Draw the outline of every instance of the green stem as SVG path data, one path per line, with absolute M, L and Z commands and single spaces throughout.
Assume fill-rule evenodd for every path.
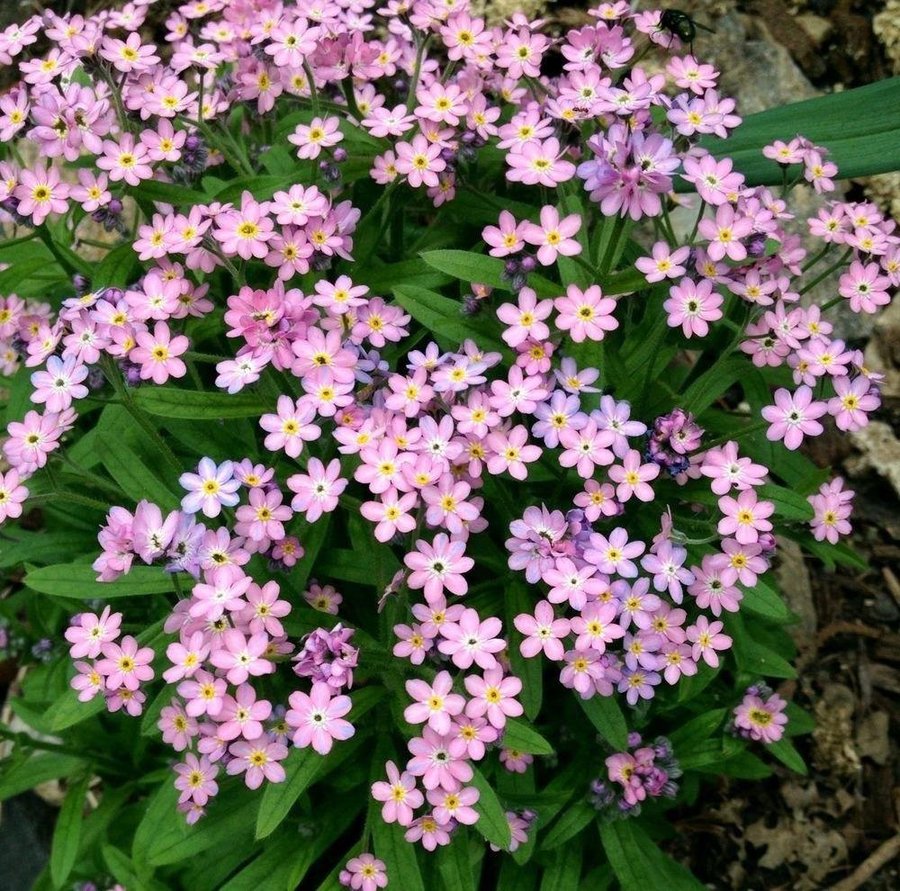
M 808 284 L 801 289 L 798 294 L 802 295 L 808 292 L 825 279 L 841 268 L 851 256 L 853 252 L 853 248 L 848 248 L 836 263 L 830 266 Z
M 59 249 L 55 243 L 49 231 L 42 225 L 36 229 L 37 236 L 43 242 L 54 257 L 57 262 L 70 277 L 74 276 L 78 271 Z
M 165 460 L 180 474 L 184 468 L 160 434 L 146 415 L 136 404 L 117 367 L 111 359 L 107 358 L 104 362 L 104 371 L 122 402 L 125 408 L 156 446 Z
M 308 79 L 312 109 L 315 115 L 319 116 L 319 97 L 317 88 L 315 82 L 315 75 L 308 61 L 304 58 L 303 65 L 303 69 Z
M 767 429 L 770 425 L 768 421 L 763 420 L 749 424 L 739 432 L 721 436 L 708 443 L 706 443 L 692 455 L 699 454 L 724 444 L 733 440 L 739 440 L 754 433 Z
M 697 216 L 688 240 L 688 244 L 693 245 L 695 239 L 699 228 L 699 225 L 703 217 L 707 204 L 705 200 L 701 198 Z
M 819 252 L 807 261 L 801 268 L 801 273 L 805 273 L 814 266 L 832 250 L 832 245 L 828 244 Z
M 431 35 L 426 35 L 423 39 L 419 39 L 418 32 L 413 31 L 418 47 L 412 77 L 409 85 L 409 89 L 407 101 L 407 112 L 410 114 L 416 102 L 416 92 L 426 49 Z

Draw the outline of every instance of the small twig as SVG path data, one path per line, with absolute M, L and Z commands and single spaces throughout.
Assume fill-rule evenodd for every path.
M 883 843 L 861 864 L 847 877 L 832 887 L 832 891 L 855 891 L 865 883 L 879 870 L 900 854 L 900 834 L 897 834 Z

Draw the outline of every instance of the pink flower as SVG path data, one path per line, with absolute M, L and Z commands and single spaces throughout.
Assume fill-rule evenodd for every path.
M 687 267 L 680 265 L 688 259 L 690 252 L 690 246 L 685 246 L 672 251 L 664 240 L 654 243 L 650 257 L 642 257 L 635 261 L 636 268 L 643 273 L 648 283 L 656 283 L 668 278 L 674 279 L 684 275 Z
M 438 174 L 446 169 L 446 163 L 441 157 L 441 145 L 430 143 L 424 135 L 420 134 L 414 137 L 411 143 L 403 142 L 396 143 L 396 151 L 397 155 L 396 168 L 400 174 L 406 176 L 408 184 L 415 188 L 423 185 L 434 188 L 440 184 Z
M 185 756 L 185 762 L 175 765 L 174 769 L 177 775 L 174 786 L 181 792 L 179 803 L 191 801 L 198 805 L 202 806 L 218 793 L 218 785 L 215 781 L 219 768 L 203 755 L 199 758 L 191 752 Z
M 428 801 L 434 807 L 433 814 L 435 819 L 440 823 L 446 823 L 452 820 L 464 825 L 472 825 L 478 821 L 479 816 L 472 806 L 480 799 L 480 793 L 473 787 L 464 787 L 456 791 L 449 791 L 442 789 L 429 790 L 427 794 Z
M 780 387 L 775 393 L 775 404 L 763 408 L 761 412 L 763 418 L 771 423 L 766 433 L 767 439 L 771 441 L 783 440 L 786 447 L 791 451 L 798 448 L 806 435 L 816 436 L 823 432 L 823 426 L 816 420 L 827 412 L 827 406 L 824 402 L 814 401 L 813 392 L 809 386 L 801 385 L 792 396 L 789 390 Z
M 685 337 L 697 336 L 704 337 L 710 332 L 708 322 L 722 319 L 721 306 L 723 302 L 722 296 L 713 290 L 712 283 L 707 278 L 696 283 L 691 279 L 685 278 L 677 285 L 672 287 L 669 292 L 671 296 L 663 305 L 668 314 L 668 327 L 681 327 Z
M 490 617 L 482 622 L 476 610 L 467 607 L 462 613 L 458 621 L 446 623 L 441 632 L 444 639 L 438 645 L 438 650 L 445 655 L 449 655 L 456 666 L 462 669 L 468 669 L 474 663 L 484 669 L 494 668 L 498 663 L 493 654 L 504 650 L 506 646 L 505 640 L 499 636 L 503 624 L 497 617 Z
M 347 862 L 346 871 L 342 871 L 340 875 L 341 884 L 350 886 L 355 891 L 375 891 L 379 888 L 387 887 L 388 879 L 384 862 L 375 858 L 371 853 L 363 853 Z
M 593 285 L 584 290 L 573 284 L 567 287 L 566 296 L 555 299 L 554 305 L 558 313 L 555 324 L 558 329 L 568 331 L 573 341 L 579 343 L 586 339 L 601 341 L 605 336 L 606 332 L 614 330 L 618 327 L 618 322 L 612 315 L 616 308 L 616 301 L 612 298 L 604 297 L 599 285 Z
M 555 261 L 558 255 L 573 256 L 581 253 L 582 248 L 579 242 L 573 237 L 581 228 L 581 217 L 577 214 L 571 214 L 561 220 L 558 211 L 551 205 L 545 205 L 540 212 L 540 225 L 529 222 L 523 224 L 523 237 L 526 242 L 538 247 L 537 258 L 542 265 L 549 266 Z
M 21 479 L 20 473 L 15 469 L 10 469 L 4 474 L 0 473 L 0 523 L 7 519 L 14 519 L 22 515 L 23 510 L 22 505 L 29 496 L 29 491 L 27 487 L 20 485 Z
M 738 457 L 737 442 L 732 441 L 719 448 L 710 450 L 704 453 L 703 462 L 700 468 L 701 473 L 712 480 L 711 489 L 716 495 L 726 495 L 733 487 L 741 491 L 761 484 L 768 471 L 763 465 L 754 464 L 749 457 Z
M 497 729 L 502 729 L 505 725 L 508 717 L 517 717 L 523 714 L 523 706 L 514 698 L 522 691 L 522 683 L 519 678 L 512 676 L 504 676 L 502 668 L 498 666 L 484 672 L 483 677 L 468 675 L 464 681 L 466 690 L 472 698 L 466 705 L 466 715 L 471 718 L 486 717 L 490 724 Z
M 205 457 L 199 462 L 198 473 L 183 473 L 179 478 L 179 484 L 190 493 L 184 497 L 181 502 L 182 510 L 192 514 L 201 509 L 205 517 L 213 518 L 220 514 L 222 506 L 233 507 L 240 501 L 237 492 L 241 483 L 233 477 L 233 462 L 225 461 L 220 465 L 216 465 L 212 459 Z
M 609 430 L 598 430 L 597 422 L 592 418 L 581 430 L 567 429 L 560 431 L 559 440 L 564 450 L 559 457 L 559 462 L 562 467 L 576 467 L 578 474 L 585 479 L 592 477 L 596 466 L 605 466 L 613 463 L 615 455 L 606 447 L 613 444 L 615 437 Z
M 827 404 L 828 412 L 834 417 L 838 428 L 845 431 L 856 431 L 868 425 L 868 414 L 876 410 L 882 403 L 877 389 L 865 376 L 861 375 L 853 380 L 846 376 L 836 378 L 834 382 L 835 396 Z
M 616 465 L 610 468 L 608 472 L 611 480 L 617 483 L 616 495 L 619 501 L 623 503 L 629 500 L 633 495 L 641 501 L 648 502 L 654 499 L 654 491 L 648 482 L 659 477 L 660 466 L 653 462 L 643 463 L 640 452 L 632 449 L 624 457 L 621 466 Z
M 250 585 L 246 593 L 247 607 L 239 614 L 239 620 L 247 625 L 251 633 L 257 633 L 264 632 L 273 637 L 280 637 L 284 635 L 284 629 L 279 619 L 288 615 L 291 611 L 291 606 L 288 601 L 279 599 L 280 589 L 278 583 L 274 581 L 270 581 L 261 586 L 255 583 Z
M 142 380 L 150 379 L 159 386 L 164 383 L 171 377 L 179 378 L 186 374 L 186 364 L 178 357 L 189 348 L 188 338 L 182 335 L 172 337 L 168 325 L 162 321 L 156 321 L 152 335 L 147 331 L 137 333 L 135 337 L 137 345 L 129 354 L 128 358 L 140 366 L 139 372 Z
M 465 555 L 465 541 L 451 541 L 445 533 L 438 533 L 431 544 L 419 539 L 415 544 L 416 551 L 407 554 L 404 559 L 405 565 L 413 571 L 408 579 L 408 586 L 414 590 L 423 589 L 427 600 L 432 601 L 439 597 L 445 589 L 456 596 L 462 596 L 467 592 L 468 586 L 463 574 L 474 566 L 474 561 Z
M 750 687 L 742 700 L 733 712 L 734 726 L 742 736 L 766 744 L 770 744 L 782 738 L 789 718 L 784 712 L 788 702 L 772 692 L 765 700 L 758 692 L 758 688 Z
M 288 748 L 280 743 L 268 741 L 265 737 L 251 741 L 240 741 L 232 744 L 228 750 L 231 757 L 225 769 L 229 775 L 237 775 L 243 772 L 246 786 L 251 789 L 257 789 L 266 780 L 276 783 L 284 781 L 286 777 L 285 770 L 279 762 L 288 756 Z
M 269 640 L 265 633 L 253 634 L 248 638 L 239 630 L 232 628 L 221 635 L 222 648 L 212 651 L 209 661 L 216 667 L 226 671 L 226 678 L 230 684 L 242 684 L 251 676 L 258 676 L 274 672 L 276 666 L 264 656 L 267 652 Z
M 401 624 L 394 626 L 394 633 L 399 638 L 399 642 L 393 646 L 392 654 L 398 658 L 408 658 L 413 665 L 419 665 L 423 663 L 426 655 L 432 648 L 433 644 L 432 640 L 425 637 L 420 625 L 409 626 Z
M 686 630 L 687 639 L 693 643 L 692 652 L 692 658 L 697 662 L 701 657 L 711 668 L 717 668 L 719 664 L 718 651 L 728 650 L 732 645 L 732 638 L 721 633 L 724 626 L 720 621 L 711 622 L 704 616 L 700 616 L 694 625 L 689 626 Z
M 771 532 L 772 524 L 768 519 L 774 512 L 774 504 L 767 501 L 759 501 L 755 491 L 751 489 L 739 493 L 737 499 L 725 495 L 719 499 L 718 505 L 724 516 L 719 522 L 717 528 L 718 533 L 723 536 L 733 536 L 741 544 L 752 544 L 757 541 L 761 532 Z
M 295 512 L 305 513 L 306 522 L 313 523 L 325 513 L 329 513 L 337 507 L 340 495 L 348 484 L 348 480 L 341 478 L 341 462 L 337 459 L 332 459 L 326 467 L 318 458 L 311 458 L 307 464 L 307 474 L 295 474 L 287 479 L 288 488 L 295 493 L 290 506 Z
M 600 533 L 593 533 L 589 540 L 589 547 L 584 553 L 584 559 L 596 567 L 601 572 L 609 575 L 615 573 L 624 578 L 635 578 L 638 574 L 637 566 L 631 561 L 645 552 L 645 544 L 640 541 L 628 542 L 628 532 L 623 527 L 617 527 L 610 534 L 608 538 Z
M 575 174 L 575 165 L 568 161 L 561 160 L 562 150 L 558 139 L 552 137 L 545 140 L 534 140 L 510 150 L 506 156 L 506 162 L 509 168 L 506 174 L 508 180 L 533 185 L 538 184 L 549 187 L 553 187 L 562 182 L 572 179 Z
M 571 625 L 572 632 L 578 635 L 575 645 L 576 651 L 582 652 L 591 650 L 601 654 L 605 652 L 607 644 L 624 637 L 626 633 L 622 627 L 615 622 L 617 609 L 614 603 L 595 603 L 586 604 L 579 615 L 573 619 Z
M 524 247 L 524 237 L 525 227 L 529 224 L 525 222 L 517 223 L 510 211 L 501 211 L 499 218 L 499 227 L 487 226 L 482 231 L 482 238 L 490 247 L 489 255 L 497 257 L 502 257 L 517 253 Z
M 390 488 L 381 495 L 381 501 L 371 501 L 363 503 L 360 509 L 361 514 L 367 519 L 377 524 L 374 531 L 375 538 L 380 542 L 388 542 L 398 532 L 403 534 L 413 531 L 416 525 L 415 517 L 410 512 L 416 505 L 419 497 L 415 491 L 400 496 L 395 488 Z
M 216 218 L 217 228 L 213 230 L 213 236 L 221 244 L 223 252 L 229 255 L 236 255 L 245 260 L 265 258 L 269 252 L 268 243 L 273 236 L 273 221 L 267 216 L 268 204 L 257 202 L 250 192 L 245 191 L 242 195 L 240 210 L 230 210 L 219 214 Z
M 125 636 L 120 645 L 111 641 L 102 644 L 101 651 L 104 657 L 97 664 L 97 670 L 106 677 L 106 688 L 110 691 L 115 691 L 122 687 L 130 691 L 136 691 L 141 683 L 151 680 L 155 675 L 151 663 L 155 654 L 150 647 L 139 648 L 137 640 L 131 636 Z
M 238 534 L 248 536 L 253 542 L 262 542 L 267 539 L 280 540 L 286 535 L 283 524 L 291 518 L 292 512 L 288 506 L 282 504 L 283 496 L 280 490 L 266 491 L 257 488 L 250 491 L 249 504 L 240 506 L 236 513 L 237 524 L 234 529 Z
M 172 705 L 162 708 L 157 726 L 163 734 L 163 741 L 179 752 L 183 751 L 190 746 L 193 738 L 199 734 L 197 721 L 193 718 L 188 716 L 177 700 L 173 699 Z
M 506 433 L 498 432 L 490 433 L 485 442 L 490 451 L 487 461 L 487 468 L 490 473 L 496 475 L 506 471 L 515 479 L 522 480 L 526 479 L 528 472 L 526 465 L 539 459 L 542 451 L 539 446 L 528 444 L 528 430 L 522 425 L 517 425 Z
M 371 791 L 374 800 L 384 802 L 382 810 L 382 819 L 387 823 L 396 822 L 405 827 L 412 823 L 415 809 L 424 804 L 424 796 L 416 787 L 415 779 L 409 772 L 400 773 L 393 761 L 386 762 L 387 782 L 380 781 L 372 784 Z
M 186 711 L 189 716 L 196 717 L 206 714 L 214 718 L 220 714 L 223 707 L 227 684 L 224 679 L 215 677 L 207 671 L 199 670 L 191 680 L 184 681 L 177 686 L 177 693 L 186 700 Z
M 269 433 L 264 442 L 265 447 L 272 452 L 282 448 L 291 458 L 297 458 L 302 450 L 303 442 L 318 439 L 322 431 L 313 421 L 315 417 L 315 408 L 300 400 L 292 400 L 289 396 L 280 395 L 277 402 L 277 414 L 264 414 L 260 419 L 260 426 Z
M 533 657 L 542 651 L 547 658 L 556 661 L 562 660 L 564 653 L 562 641 L 570 632 L 570 623 L 568 619 L 556 618 L 551 604 L 543 599 L 535 607 L 533 616 L 526 613 L 519 614 L 514 619 L 515 628 L 525 637 L 520 644 L 520 652 L 527 658 Z
M 451 725 L 451 717 L 462 713 L 465 706 L 465 699 L 460 695 L 451 692 L 453 681 L 448 671 L 440 671 L 431 685 L 419 679 L 406 681 L 405 687 L 409 696 L 414 700 L 414 704 L 407 706 L 404 712 L 404 719 L 411 724 L 427 723 L 436 733 L 444 735 L 449 732 Z
M 336 117 L 321 118 L 316 116 L 309 125 L 299 124 L 288 137 L 288 141 L 299 148 L 297 154 L 300 159 L 315 159 L 320 155 L 323 148 L 330 148 L 343 140 L 343 135 L 339 129 L 340 120 Z
M 103 140 L 103 153 L 96 161 L 97 167 L 108 172 L 109 178 L 112 182 L 122 181 L 135 188 L 142 181 L 153 177 L 152 163 L 146 146 L 129 133 L 125 133 L 119 137 L 119 141 Z
M 191 677 L 198 671 L 209 654 L 211 648 L 205 639 L 205 635 L 200 631 L 196 631 L 187 639 L 186 644 L 182 642 L 174 642 L 167 647 L 166 655 L 172 666 L 163 673 L 163 679 L 168 683 L 173 683 L 182 679 Z
M 497 316 L 506 326 L 501 337 L 511 347 L 515 348 L 529 338 L 539 341 L 547 339 L 550 333 L 548 327 L 544 321 L 552 312 L 553 302 L 549 300 L 538 301 L 535 293 L 531 288 L 523 287 L 518 294 L 518 305 L 507 303 L 501 305 L 497 310 Z
M 699 222 L 699 233 L 709 241 L 706 250 L 710 259 L 716 262 L 727 256 L 734 261 L 744 260 L 747 256 L 747 251 L 741 240 L 753 232 L 753 219 L 749 216 L 738 216 L 733 206 L 726 203 L 717 207 L 715 220 L 704 219 Z
M 39 226 L 51 213 L 64 214 L 68 207 L 69 186 L 62 182 L 58 169 L 52 166 L 48 168 L 41 166 L 30 169 L 24 169 L 19 176 L 19 183 L 13 191 L 13 195 L 18 201 L 17 212 L 23 216 L 31 216 L 34 225 Z
M 104 644 L 114 642 L 118 637 L 123 613 L 110 613 L 110 607 L 106 606 L 100 616 L 88 612 L 79 614 L 75 619 L 78 624 L 72 624 L 65 632 L 65 638 L 71 644 L 70 655 L 73 659 L 78 659 L 86 656 L 92 660 L 98 657 Z
M 312 746 L 315 751 L 325 756 L 331 749 L 335 740 L 344 741 L 353 736 L 355 732 L 354 726 L 342 718 L 351 710 L 352 705 L 350 697 L 343 695 L 332 696 L 332 690 L 327 683 L 315 681 L 308 695 L 298 691 L 291 693 L 289 700 L 290 707 L 285 716 L 288 725 L 294 729 L 293 742 L 298 747 Z

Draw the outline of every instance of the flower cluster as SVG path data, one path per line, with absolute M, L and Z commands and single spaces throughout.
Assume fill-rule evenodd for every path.
M 785 710 L 788 703 L 764 684 L 757 684 L 748 687 L 742 700 L 732 713 L 733 729 L 736 734 L 747 739 L 768 744 L 776 742 L 783 737 L 788 720 Z
M 675 758 L 671 744 L 665 737 L 658 737 L 649 745 L 644 745 L 640 734 L 631 732 L 628 739 L 628 750 L 613 754 L 606 758 L 607 778 L 594 780 L 590 786 L 590 799 L 594 806 L 612 819 L 633 816 L 640 814 L 642 802 L 659 797 L 674 798 L 677 793 L 677 780 L 682 773 Z
M 181 760 L 175 767 L 180 810 L 194 823 L 231 775 L 252 789 L 284 781 L 289 743 L 328 756 L 339 742 L 377 732 L 350 718 L 352 684 L 389 690 L 409 757 L 396 755 L 397 734 L 385 733 L 369 792 L 409 841 L 431 852 L 480 820 L 486 777 L 531 784 L 535 754 L 550 745 L 521 719 L 542 654 L 584 705 L 595 696 L 642 727 L 652 698 L 701 670 L 716 672 L 744 629 L 738 611 L 773 561 L 778 531 L 832 543 L 850 532 L 851 493 L 837 479 L 786 502 L 774 442 L 793 452 L 827 426 L 858 431 L 880 406 L 880 379 L 827 321 L 831 305 L 874 314 L 900 283 L 900 241 L 893 222 L 868 202 L 830 201 L 803 227 L 776 191 L 753 183 L 699 137 L 725 137 L 741 123 L 712 66 L 698 62 L 663 25 L 662 13 L 606 1 L 588 12 L 595 22 L 552 39 L 522 13 L 492 27 L 463 0 L 372 3 L 191 0 L 151 19 L 152 0 L 88 16 L 47 13 L 0 33 L 0 64 L 18 66 L 20 80 L 0 101 L 0 211 L 62 276 L 46 299 L 0 296 L 0 370 L 19 379 L 8 413 L 0 483 L 0 522 L 48 499 L 106 514 L 93 567 L 99 584 L 175 593 L 157 637 L 121 634 L 123 616 L 99 605 L 67 627 L 78 697 L 141 715 L 156 653 L 166 658 L 157 727 Z M 673 793 L 678 767 L 664 737 L 647 747 L 634 732 L 592 790 L 596 805 L 634 814 L 643 800 Z M 765 148 L 764 155 L 827 195 L 838 172 L 824 149 L 800 137 Z M 734 715 L 739 733 L 773 742 L 781 733 L 783 701 L 754 688 Z M 363 891 L 384 887 L 390 867 L 367 851 L 369 826 L 338 881 Z M 120 463 L 66 447 L 77 437 L 101 439 L 130 419 L 141 446 L 123 448 Z M 492 829 L 508 851 L 526 843 L 539 811 L 504 808 Z M 92 222 L 110 250 L 94 267 L 78 255 Z M 503 565 L 524 575 L 525 607 L 506 603 Z M 821 306 L 801 298 L 833 274 L 837 296 Z M 681 232 L 668 213 L 679 201 L 696 217 Z M 249 421 L 233 439 L 217 418 Z M 797 228 L 821 245 L 810 257 Z M 744 400 L 724 398 L 737 380 Z

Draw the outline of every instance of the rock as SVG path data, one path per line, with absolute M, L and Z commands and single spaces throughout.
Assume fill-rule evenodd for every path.
M 888 424 L 878 421 L 871 421 L 868 425 L 860 430 L 850 434 L 853 445 L 862 453 L 847 460 L 847 468 L 850 475 L 856 477 L 870 470 L 875 472 L 885 480 L 890 483 L 896 494 L 900 497 L 900 441 L 896 437 Z
M 868 368 L 885 374 L 885 379 L 881 386 L 883 397 L 900 397 L 900 300 L 894 300 L 882 312 L 877 319 L 872 336 L 865 350 L 865 361 Z
M 858 722 L 856 729 L 856 747 L 860 756 L 870 758 L 878 765 L 888 764 L 891 754 L 889 735 L 889 725 L 890 721 L 888 713 L 883 711 L 877 711 L 868 715 Z
M 810 13 L 804 13 L 796 16 L 795 21 L 801 27 L 808 37 L 813 46 L 817 47 L 821 47 L 832 33 L 833 29 L 832 23 L 826 18 Z
M 817 629 L 817 620 L 809 572 L 804 561 L 803 553 L 799 545 L 790 539 L 778 538 L 777 560 L 774 569 L 779 589 L 784 595 L 791 610 L 799 616 L 800 622 L 788 628 L 800 646 L 809 644 Z

